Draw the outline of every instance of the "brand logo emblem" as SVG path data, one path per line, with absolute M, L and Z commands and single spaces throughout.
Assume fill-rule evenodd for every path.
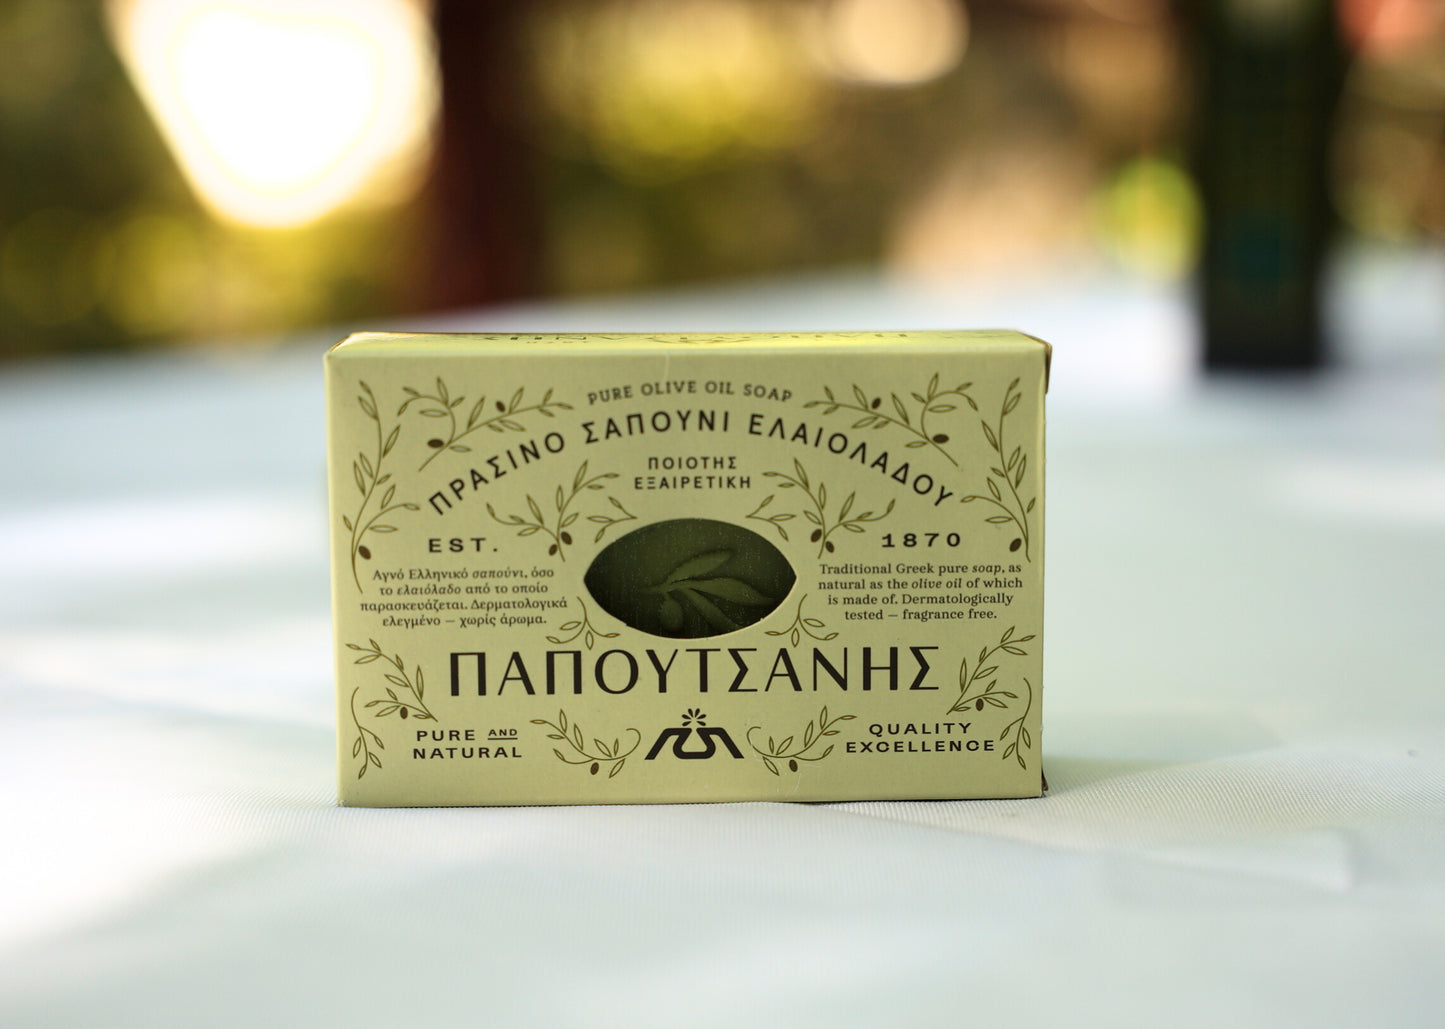
M 719 727 L 709 727 L 705 725 L 705 714 L 696 708 L 690 708 L 684 713 L 682 726 L 671 727 L 663 730 L 647 754 L 645 760 L 654 760 L 662 751 L 668 740 L 672 741 L 672 753 L 674 757 L 687 760 L 712 758 L 717 754 L 720 743 L 735 759 L 742 759 L 742 754 L 726 731 Z M 692 737 L 696 737 L 696 742 L 690 747 L 686 746 Z

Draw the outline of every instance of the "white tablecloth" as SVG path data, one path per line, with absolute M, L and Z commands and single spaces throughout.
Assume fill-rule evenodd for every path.
M 1317 379 L 1200 381 L 1192 372 L 1192 331 L 1183 292 L 1089 272 L 1012 285 L 916 289 L 859 276 L 618 301 L 518 308 L 408 324 L 481 329 L 671 329 L 1019 326 L 1056 344 L 1050 404 L 1044 800 L 999 802 L 514 809 L 361 810 L 336 808 L 323 481 L 321 334 L 257 356 L 206 352 L 0 369 L 0 698 L 0 1027 L 532 1025 L 542 1026 L 1163 1025 L 1440 1025 L 1445 1006 L 1445 500 L 1440 358 L 1445 342 L 1445 263 L 1437 253 L 1409 262 L 1353 261 L 1336 291 L 1343 366 Z

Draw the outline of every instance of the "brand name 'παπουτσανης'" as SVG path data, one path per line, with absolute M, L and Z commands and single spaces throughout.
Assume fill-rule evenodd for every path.
M 750 693 L 784 691 L 932 691 L 941 687 L 928 679 L 933 666 L 927 653 L 941 649 L 934 644 L 901 647 L 809 648 L 799 651 L 786 647 L 765 650 L 749 647 L 694 647 L 663 650 L 648 648 L 640 652 L 617 648 L 586 659 L 581 650 L 550 650 L 528 656 L 516 650 L 491 654 L 485 651 L 452 652 L 449 656 L 451 696 L 497 697 L 504 695 L 579 695 L 590 689 L 617 696 L 637 689 L 660 694 L 676 691 Z

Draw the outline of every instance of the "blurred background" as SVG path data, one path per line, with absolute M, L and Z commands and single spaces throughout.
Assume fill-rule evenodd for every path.
M 520 300 L 656 290 L 688 284 L 860 268 L 912 281 L 985 284 L 1086 263 L 1193 289 L 1213 365 L 1306 365 L 1329 355 L 1317 292 L 1332 255 L 1355 248 L 1445 254 L 1445 0 L 316 0 L 0 0 L 0 358 L 207 344 L 264 345 L 307 330 Z

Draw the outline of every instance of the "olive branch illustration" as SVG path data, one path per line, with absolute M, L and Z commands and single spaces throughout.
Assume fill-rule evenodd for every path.
M 1007 760 L 1010 756 L 1014 757 L 1021 768 L 1028 768 L 1022 753 L 1024 748 L 1032 748 L 1031 734 L 1024 724 L 1032 705 L 1033 697 L 1032 686 L 1028 679 L 1024 677 L 1023 682 L 1029 692 L 1024 711 L 1018 718 L 1011 722 L 1000 732 L 999 742 L 1003 741 L 1013 730 L 1017 729 L 1013 739 L 1003 751 L 1002 759 Z
M 1020 446 L 1015 446 L 1006 458 L 1004 429 L 1006 417 L 1016 409 L 1023 396 L 1017 391 L 1020 379 L 1016 378 L 1007 386 L 996 429 L 986 419 L 980 422 L 985 437 L 998 458 L 998 466 L 991 466 L 986 483 L 988 495 L 975 494 L 961 497 L 960 502 L 984 501 L 1004 512 L 986 517 L 987 523 L 999 525 L 1014 524 L 1019 534 L 1008 547 L 1014 553 L 1022 546 L 1026 560 L 1031 561 L 1029 517 L 1036 504 L 1036 497 L 1024 502 L 1019 493 L 1029 459 Z
M 685 620 L 684 601 L 714 628 L 723 632 L 736 630 L 741 626 L 720 609 L 711 597 L 747 607 L 768 606 L 774 602 L 749 584 L 737 578 L 709 576 L 733 557 L 732 550 L 720 549 L 700 554 L 677 565 L 662 582 L 644 588 L 644 592 L 661 595 L 660 620 L 667 629 L 675 631 L 681 628 Z
M 362 380 L 358 403 L 365 415 L 376 424 L 377 446 L 374 460 L 366 451 L 361 451 L 353 462 L 353 476 L 362 500 L 354 516 L 343 515 L 342 523 L 350 533 L 350 561 L 357 590 L 365 591 L 360 582 L 357 559 L 370 560 L 372 550 L 363 542 L 370 533 L 392 533 L 397 527 L 379 520 L 393 512 L 401 510 L 419 511 L 418 505 L 408 502 L 394 503 L 396 487 L 391 481 L 391 473 L 382 473 L 382 466 L 396 445 L 400 432 L 399 424 L 387 431 L 380 417 L 376 397 L 367 383 Z M 379 504 L 369 517 L 364 517 L 377 491 L 382 486 L 386 487 Z
M 419 405 L 418 412 L 422 417 L 447 420 L 446 434 L 429 437 L 425 443 L 432 451 L 418 467 L 420 472 L 437 457 L 447 451 L 468 453 L 472 448 L 459 441 L 484 428 L 497 433 L 526 431 L 518 416 L 534 411 L 549 419 L 555 417 L 553 409 L 572 410 L 571 404 L 552 400 L 553 389 L 547 389 L 539 402 L 523 405 L 524 388 L 517 389 L 507 401 L 495 400 L 496 413 L 484 418 L 487 409 L 485 394 L 475 401 L 464 422 L 459 421 L 457 412 L 466 400 L 465 394 L 452 397 L 442 377 L 437 377 L 435 393 L 425 393 L 410 387 L 402 387 L 407 398 L 397 410 L 398 418 L 413 404 Z
M 747 730 L 746 737 L 750 748 L 759 755 L 767 769 L 774 775 L 780 775 L 779 763 L 786 761 L 789 771 L 797 772 L 800 762 L 816 762 L 827 758 L 834 749 L 834 744 L 828 744 L 821 752 L 809 756 L 809 752 L 824 738 L 838 735 L 839 731 L 834 727 L 840 722 L 855 719 L 854 715 L 842 715 L 830 720 L 828 708 L 824 706 L 815 722 L 811 720 L 804 729 L 800 743 L 795 747 L 796 734 L 777 740 L 769 734 L 766 749 L 758 747 L 753 740 L 753 734 L 762 728 L 754 725 Z
M 587 748 L 580 726 L 574 722 L 570 723 L 564 711 L 559 711 L 557 720 L 532 719 L 531 724 L 551 728 L 546 738 L 564 742 L 578 756 L 570 757 L 557 747 L 552 748 L 554 755 L 563 762 L 573 766 L 590 765 L 589 774 L 597 775 L 603 764 L 611 764 L 607 778 L 615 777 L 623 768 L 626 760 L 639 746 L 642 738 L 637 728 L 628 727 L 623 731 L 633 734 L 635 738 L 629 748 L 624 751 L 621 746 L 620 737 L 616 737 L 610 746 L 599 738 L 593 738 L 591 751 Z
M 354 663 L 362 666 L 382 659 L 397 669 L 397 674 L 387 673 L 384 677 L 396 687 L 410 693 L 412 698 L 406 699 L 391 688 L 386 688 L 387 700 L 371 700 L 363 705 L 363 709 L 378 708 L 373 717 L 385 717 L 397 712 L 404 719 L 410 716 L 420 720 L 437 720 L 423 702 L 424 682 L 421 667 L 417 666 L 414 680 L 406 674 L 405 665 L 400 655 L 387 656 L 375 640 L 369 640 L 366 647 L 351 643 L 346 644 L 348 648 L 361 654 Z M 362 688 L 359 686 L 353 689 L 349 702 L 349 709 L 357 734 L 352 747 L 352 757 L 362 759 L 356 778 L 363 777 L 369 767 L 382 768 L 382 762 L 377 751 L 385 749 L 384 741 L 374 730 L 363 725 L 356 707 L 356 699 Z
M 369 766 L 382 767 L 382 762 L 373 748 L 373 744 L 378 749 L 384 749 L 384 743 L 378 734 L 362 725 L 356 711 L 355 702 L 361 687 L 356 687 L 351 694 L 350 703 L 350 711 L 357 734 L 352 749 L 352 758 L 362 757 L 362 762 L 357 774 L 358 779 L 363 778 Z
M 554 494 L 555 515 L 549 518 L 544 516 L 540 503 L 530 494 L 525 495 L 531 518 L 514 513 L 504 516 L 498 515 L 491 502 L 485 505 L 489 515 L 500 524 L 518 527 L 518 538 L 543 533 L 551 540 L 547 552 L 549 556 L 559 556 L 565 562 L 565 549 L 575 541 L 569 528 L 580 518 L 580 513 L 571 510 L 574 501 L 584 492 L 604 490 L 604 480 L 619 478 L 617 473 L 603 473 L 589 478 L 587 474 L 589 462 L 585 461 L 578 468 L 569 491 L 558 485 Z M 600 541 L 605 533 L 614 525 L 637 519 L 615 497 L 608 495 L 607 500 L 617 514 L 606 513 L 589 515 L 587 521 L 600 525 L 593 542 Z
M 421 665 L 416 666 L 414 677 L 407 674 L 405 665 L 400 655 L 387 656 L 375 640 L 369 640 L 367 648 L 349 642 L 346 647 L 361 654 L 354 662 L 357 666 L 384 660 L 396 670 L 384 673 L 384 677 L 392 686 L 386 688 L 387 700 L 378 699 L 369 702 L 362 706 L 368 708 L 376 707 L 375 717 L 386 717 L 396 713 L 403 719 L 413 717 L 419 720 L 437 720 L 424 703 L 424 679 Z M 397 693 L 398 688 L 412 696 L 408 699 Z
M 959 673 L 960 694 L 948 711 L 949 714 L 961 712 L 971 706 L 976 711 L 983 711 L 985 706 L 1008 711 L 1011 702 L 1019 699 L 1017 692 L 998 688 L 998 663 L 987 664 L 999 652 L 1015 656 L 1027 656 L 1028 650 L 1023 646 L 1036 638 L 1034 634 L 1016 636 L 1016 627 L 1011 626 L 1002 633 L 998 645 L 982 648 L 971 673 L 967 657 L 962 661 Z M 1032 748 L 1031 735 L 1023 723 L 1031 709 L 1033 697 L 1032 685 L 1025 677 L 1023 681 L 1028 693 L 1023 713 L 1003 729 L 999 736 L 1000 743 L 1016 729 L 1015 737 L 1002 755 L 1005 760 L 1012 755 L 1022 767 L 1026 767 L 1020 747 Z M 980 692 L 973 692 L 975 687 L 985 679 L 990 679 Z
M 564 623 L 558 627 L 558 633 L 572 631 L 571 636 L 549 635 L 545 638 L 554 645 L 562 645 L 582 637 L 586 647 L 590 650 L 594 647 L 596 638 L 610 639 L 619 636 L 618 632 L 604 632 L 591 626 L 586 606 L 582 599 L 578 596 L 577 601 L 582 612 L 582 617 Z
M 837 631 L 820 634 L 817 630 L 826 630 L 826 624 L 819 619 L 810 617 L 805 618 L 802 613 L 803 605 L 808 597 L 806 593 L 800 600 L 794 621 L 788 628 L 780 630 L 765 630 L 766 635 L 775 637 L 788 636 L 792 645 L 797 646 L 804 635 L 821 643 L 838 637 Z
M 830 415 L 840 410 L 845 410 L 863 415 L 851 424 L 854 429 L 883 429 L 891 424 L 916 437 L 905 444 L 908 449 L 930 446 L 957 468 L 958 461 L 942 446 L 951 439 L 947 434 L 930 429 L 928 425 L 929 416 L 953 412 L 958 406 L 948 400 L 959 397 L 977 412 L 977 404 L 967 392 L 974 384 L 967 382 L 950 389 L 940 390 L 940 377 L 936 372 L 930 379 L 924 393 L 910 392 L 911 399 L 918 404 L 917 416 L 910 415 L 908 405 L 894 392 L 888 394 L 893 413 L 889 413 L 883 406 L 883 396 L 869 397 L 859 384 L 852 384 L 853 402 L 839 398 L 830 387 L 823 387 L 825 399 L 808 401 L 804 408 L 823 407 L 823 415 Z
M 877 513 L 867 510 L 849 517 L 856 499 L 856 491 L 848 494 L 832 518 L 827 513 L 828 496 L 825 483 L 819 482 L 815 492 L 802 462 L 794 459 L 794 475 L 776 471 L 765 471 L 762 476 L 779 479 L 778 489 L 799 489 L 809 500 L 802 510 L 802 516 L 815 526 L 809 537 L 810 542 L 819 543 L 818 556 L 836 551 L 836 545 L 830 537 L 839 529 L 855 533 L 864 533 L 863 523 L 880 521 L 891 513 L 896 503 L 890 498 L 885 509 Z M 784 541 L 789 539 L 787 531 L 781 523 L 792 520 L 796 514 L 789 512 L 761 513 L 771 506 L 777 494 L 770 494 L 746 518 L 772 523 Z

